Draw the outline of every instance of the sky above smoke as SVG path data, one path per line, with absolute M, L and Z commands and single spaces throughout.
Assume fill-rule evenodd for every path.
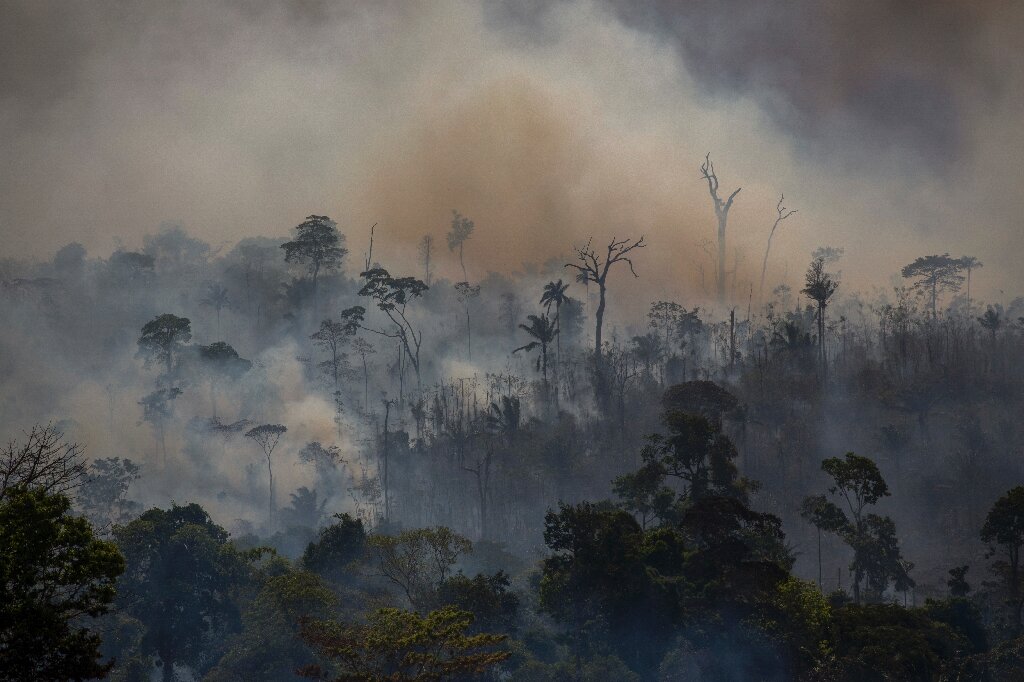
M 1024 289 L 1018 261 L 1023 252 L 1024 54 L 1017 43 L 1024 25 L 1024 9 L 1010 2 L 835 2 L 743 0 L 645 3 L 538 0 L 512 3 L 144 2 L 26 2 L 0 2 L 0 228 L 5 256 L 49 257 L 62 244 L 79 240 L 95 255 L 106 255 L 119 244 L 136 247 L 164 221 L 175 221 L 216 247 L 251 235 L 283 235 L 310 213 L 331 215 L 347 234 L 355 263 L 361 262 L 370 224 L 378 223 L 374 257 L 397 269 L 413 266 L 418 238 L 435 235 L 442 274 L 460 273 L 442 241 L 454 208 L 474 219 L 478 228 L 465 251 L 471 279 L 564 255 L 585 239 L 645 234 L 650 246 L 636 261 L 641 280 L 622 284 L 631 298 L 699 298 L 701 263 L 712 277 L 703 242 L 714 238 L 714 216 L 697 167 L 710 150 L 724 190 L 743 186 L 730 219 L 729 267 L 736 267 L 737 290 L 755 282 L 780 191 L 798 212 L 775 238 L 769 280 L 797 283 L 814 247 L 844 246 L 843 281 L 852 287 L 886 286 L 902 264 L 927 253 L 975 254 L 987 265 L 974 282 L 983 298 L 1004 302 Z

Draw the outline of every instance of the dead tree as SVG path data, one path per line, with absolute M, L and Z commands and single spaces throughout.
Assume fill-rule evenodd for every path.
M 742 188 L 738 188 L 730 194 L 724 202 L 718 194 L 719 184 L 709 152 L 700 168 L 703 178 L 707 181 L 709 192 L 713 202 L 718 224 L 718 263 L 716 277 L 718 298 L 720 303 L 725 301 L 726 263 L 726 233 L 728 214 L 736 197 Z
M 767 265 L 772 239 L 781 222 L 788 218 L 798 211 L 795 209 L 787 209 L 783 204 L 784 194 L 780 194 L 780 198 L 776 208 L 777 212 L 777 216 L 774 222 L 769 235 L 763 262 L 759 293 L 759 298 L 763 298 L 763 292 L 766 274 Z
M 638 277 L 631 260 L 627 255 L 634 249 L 645 247 L 643 235 L 637 241 L 623 240 L 612 239 L 607 248 L 607 252 L 603 257 L 598 255 L 592 247 L 592 239 L 574 251 L 580 263 L 568 263 L 564 265 L 578 270 L 577 280 L 584 283 L 593 282 L 599 286 L 599 302 L 595 317 L 596 321 L 595 332 L 595 359 L 599 367 L 601 363 L 603 319 L 606 307 L 606 285 L 610 267 L 617 262 L 627 262 L 634 277 Z

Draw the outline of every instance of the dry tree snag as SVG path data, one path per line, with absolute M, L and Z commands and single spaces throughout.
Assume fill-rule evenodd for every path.
M 724 302 L 725 298 L 726 264 L 726 233 L 728 214 L 736 197 L 742 188 L 738 188 L 730 194 L 724 202 L 718 194 L 719 184 L 709 152 L 700 168 L 703 178 L 707 181 L 709 192 L 713 202 L 718 225 L 718 262 L 716 276 L 718 302 Z
M 770 232 L 763 261 L 759 293 L 759 298 L 763 298 L 763 293 L 768 259 L 773 237 L 777 229 L 782 222 L 797 212 L 799 212 L 795 209 L 787 209 L 783 204 L 784 194 L 780 194 L 780 198 L 776 207 L 777 215 Z

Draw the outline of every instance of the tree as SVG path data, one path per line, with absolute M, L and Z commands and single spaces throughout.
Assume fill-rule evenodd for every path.
M 983 267 L 983 263 L 977 258 L 973 256 L 964 256 L 959 259 L 961 268 L 967 272 L 966 278 L 967 292 L 966 290 L 967 300 L 967 309 L 969 315 L 971 310 L 971 277 L 974 269 L 978 269 Z
M 709 152 L 700 168 L 702 177 L 707 182 L 709 193 L 712 199 L 717 220 L 718 256 L 718 262 L 716 276 L 718 301 L 724 304 L 725 300 L 726 256 L 726 231 L 728 215 L 733 203 L 741 188 L 735 189 L 724 202 L 718 194 L 719 184 Z
M 420 241 L 419 252 L 421 258 L 423 262 L 424 270 L 424 281 L 429 287 L 431 280 L 431 258 L 433 247 L 433 237 L 430 235 L 424 235 Z
M 57 682 L 105 677 L 114 662 L 101 662 L 100 637 L 86 626 L 88 621 L 106 613 L 115 596 L 117 579 L 126 563 L 114 544 L 96 538 L 87 520 L 72 514 L 70 500 L 62 494 L 47 492 L 45 488 L 18 484 L 6 490 L 0 500 L 0 681 L 9 682 L 32 680 Z
M 69 494 L 81 485 L 86 472 L 82 459 L 84 450 L 77 444 L 65 441 L 63 435 L 54 425 L 34 425 L 26 435 L 23 444 L 13 439 L 0 451 L 0 503 L 6 498 L 9 490 L 20 487 L 52 494 Z
M 560 279 L 556 281 L 549 281 L 544 287 L 542 295 L 540 299 L 540 305 L 544 306 L 546 313 L 550 314 L 550 307 L 555 306 L 554 324 L 556 332 L 556 369 L 561 358 L 560 347 L 561 337 L 557 334 L 560 330 L 560 319 L 561 307 L 568 299 L 566 292 L 569 287 L 569 283 L 565 283 Z
M 167 461 L 167 453 L 165 435 L 165 423 L 173 414 L 173 403 L 182 393 L 181 389 L 174 387 L 159 389 L 148 394 L 141 399 L 138 404 L 143 407 L 143 421 L 149 422 L 153 428 L 158 454 L 162 449 L 162 461 L 165 468 Z
M 951 258 L 948 253 L 943 254 L 920 257 L 900 270 L 904 278 L 917 280 L 911 286 L 916 290 L 925 294 L 929 297 L 933 320 L 937 317 L 937 301 L 940 291 L 957 291 L 965 279 L 960 272 L 966 266 L 962 260 Z
M 805 276 L 805 286 L 801 291 L 816 303 L 816 318 L 818 330 L 819 359 L 824 372 L 827 366 L 824 341 L 826 328 L 825 321 L 825 310 L 839 285 L 830 273 L 825 271 L 825 259 L 820 257 L 812 261 Z
M 348 576 L 353 565 L 364 558 L 367 541 L 367 537 L 362 521 L 346 513 L 334 515 L 336 522 L 320 530 L 317 540 L 308 544 L 301 558 L 301 566 L 334 582 L 339 582 Z
M 450 252 L 458 248 L 460 265 L 463 272 L 463 281 L 468 281 L 468 277 L 464 262 L 464 244 L 470 237 L 474 229 L 474 222 L 463 216 L 457 211 L 453 210 L 453 215 L 451 223 L 451 228 L 447 236 L 447 241 Z
M 970 567 L 969 565 L 963 565 L 952 568 L 948 572 L 950 577 L 947 583 L 950 596 L 954 598 L 965 598 L 971 592 L 971 586 L 965 579 Z
M 997 304 L 996 306 L 989 305 L 983 315 L 977 318 L 978 323 L 989 333 L 993 344 L 995 343 L 995 338 L 998 331 L 1003 325 L 1003 312 L 1002 307 Z
M 296 671 L 314 657 L 314 652 L 300 637 L 300 621 L 304 618 L 326 618 L 337 606 L 338 599 L 329 586 L 318 576 L 307 571 L 291 570 L 269 577 L 242 613 L 242 631 L 227 641 L 226 651 L 215 668 L 202 678 L 204 682 L 237 682 L 241 680 L 282 680 L 293 679 Z
M 888 487 L 876 465 L 871 459 L 849 452 L 842 458 L 830 458 L 822 461 L 822 470 L 834 480 L 827 492 L 845 501 L 845 511 L 824 496 L 812 496 L 803 502 L 803 515 L 819 529 L 838 535 L 855 552 L 852 564 L 854 603 L 861 604 L 863 587 L 870 589 L 875 600 L 880 599 L 890 580 L 896 584 L 897 589 L 915 584 L 909 577 L 907 564 L 903 561 L 895 536 L 895 527 L 891 519 L 866 512 L 867 508 L 890 494 Z
M 363 339 L 357 337 L 353 343 L 353 348 L 360 356 L 363 369 L 364 379 L 364 411 L 368 409 L 368 371 L 367 356 L 375 354 L 375 350 L 371 344 Z
M 319 330 L 310 336 L 316 346 L 327 354 L 328 358 L 319 364 L 320 369 L 332 380 L 332 385 L 337 389 L 340 376 L 346 371 L 348 363 L 343 348 L 350 338 L 355 335 L 359 327 L 357 319 L 350 315 L 346 317 L 343 313 L 343 321 L 336 322 L 329 318 L 322 321 Z
M 76 505 L 100 533 L 108 532 L 113 525 L 127 522 L 132 514 L 139 508 L 138 504 L 125 498 L 130 485 L 139 478 L 139 466 L 129 459 L 115 458 L 97 459 L 90 463 L 85 481 L 76 494 Z
M 224 529 L 213 522 L 203 508 L 194 503 L 184 506 L 172 505 L 171 510 L 150 509 L 129 524 L 114 528 L 114 539 L 126 558 L 126 569 L 119 586 L 118 605 L 121 611 L 139 620 L 144 625 L 144 634 L 140 643 L 141 654 L 159 658 L 164 682 L 173 682 L 175 664 L 199 667 L 211 641 L 236 631 L 241 627 L 236 593 L 249 582 L 249 568 L 246 557 L 233 548 Z
M 269 479 L 269 500 L 268 524 L 272 527 L 275 508 L 275 497 L 272 462 L 272 455 L 281 437 L 288 430 L 285 426 L 277 424 L 263 424 L 255 427 L 246 432 L 245 436 L 251 439 L 259 445 L 265 456 L 267 463 Z
M 367 615 L 366 624 L 352 625 L 329 621 L 303 620 L 301 637 L 337 667 L 338 675 L 332 674 L 317 665 L 309 665 L 299 671 L 300 676 L 315 680 L 341 682 L 422 682 L 437 680 L 463 679 L 482 675 L 509 657 L 511 653 L 495 648 L 506 640 L 504 635 L 481 634 L 469 635 L 465 633 L 473 621 L 473 614 L 451 607 L 445 607 L 424 615 L 393 608 L 381 608 Z
M 316 300 L 319 272 L 339 269 L 348 250 L 344 245 L 345 237 L 337 231 L 337 224 L 327 216 L 309 215 L 306 220 L 295 228 L 297 235 L 295 239 L 280 245 L 285 252 L 285 262 L 305 264 L 311 277 L 314 300 L 314 311 L 317 306 Z
M 189 319 L 176 316 L 172 314 L 163 314 L 146 323 L 142 328 L 140 337 L 137 342 L 140 354 L 145 358 L 147 366 L 152 362 L 164 363 L 167 377 L 172 374 L 174 360 L 185 344 L 191 340 L 191 323 Z
M 457 293 L 458 300 L 464 305 L 466 317 L 467 345 L 467 359 L 471 361 L 472 357 L 470 309 L 470 301 L 480 295 L 480 285 L 470 285 L 469 281 L 455 283 L 454 287 Z
M 343 311 L 342 315 L 358 323 L 361 328 L 386 337 L 399 339 L 407 357 L 412 364 L 417 377 L 418 388 L 421 388 L 420 353 L 422 342 L 422 330 L 417 330 L 407 315 L 407 306 L 413 300 L 420 297 L 429 288 L 423 281 L 410 277 L 392 277 L 388 271 L 382 268 L 373 268 L 362 273 L 364 284 L 358 295 L 371 298 L 394 325 L 395 331 L 391 332 L 363 326 L 361 321 L 366 310 L 358 305 Z
M 645 248 L 644 236 L 634 241 L 629 239 L 621 240 L 614 238 L 609 242 L 606 254 L 600 257 L 591 246 L 592 239 L 583 246 L 574 250 L 579 263 L 568 263 L 564 265 L 578 271 L 577 280 L 581 282 L 593 282 L 599 286 L 599 302 L 595 317 L 595 362 L 600 373 L 602 353 L 602 332 L 606 301 L 607 279 L 612 265 L 619 262 L 627 263 L 634 277 L 638 277 L 631 259 L 628 254 L 638 248 Z
M 784 194 L 780 194 L 780 198 L 777 204 L 776 209 L 777 215 L 770 232 L 767 242 L 766 249 L 763 261 L 761 279 L 760 278 L 759 296 L 763 294 L 767 265 L 770 249 L 774 235 L 780 224 L 798 211 L 795 209 L 788 209 L 783 206 Z
M 399 589 L 416 611 L 424 612 L 436 603 L 437 588 L 452 574 L 452 569 L 459 557 L 472 551 L 472 542 L 444 526 L 404 531 L 396 536 L 382 535 L 371 536 L 368 541 L 378 568 L 379 574 Z
M 240 357 L 237 351 L 227 343 L 220 341 L 206 346 L 199 346 L 199 355 L 209 375 L 211 400 L 213 414 L 213 418 L 217 419 L 217 388 L 220 382 L 225 380 L 236 379 L 252 368 L 252 362 Z
M 1024 545 L 1024 487 L 1018 486 L 1010 490 L 996 501 L 987 516 L 981 531 L 981 538 L 989 547 L 987 557 L 1002 555 L 991 566 L 992 572 L 1000 578 L 1006 605 L 1009 610 L 1012 624 L 1019 632 L 1022 625 L 1022 610 L 1024 606 L 1024 575 L 1021 565 L 1021 550 Z
M 539 347 L 541 352 L 537 360 L 537 369 L 542 372 L 544 393 L 545 398 L 548 394 L 547 367 L 547 353 L 548 345 L 557 338 L 558 332 L 545 313 L 539 316 L 533 315 L 528 315 L 529 325 L 522 324 L 518 325 L 534 340 L 513 350 L 513 354 L 522 351 L 530 352 Z
M 506 328 L 509 333 L 513 333 L 515 330 L 522 311 L 522 305 L 514 291 L 510 291 L 500 294 L 499 315 L 499 319 Z
M 200 304 L 214 309 L 216 314 L 217 332 L 217 336 L 220 336 L 221 322 L 221 311 L 230 305 L 230 300 L 227 289 L 222 285 L 215 283 L 208 283 L 204 294 L 200 300 Z

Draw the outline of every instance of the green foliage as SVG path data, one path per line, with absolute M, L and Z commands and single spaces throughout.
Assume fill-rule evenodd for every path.
M 352 625 L 329 621 L 305 620 L 301 631 L 303 639 L 331 662 L 327 669 L 318 665 L 310 665 L 301 670 L 302 677 L 339 682 L 410 682 L 443 680 L 483 674 L 509 657 L 509 652 L 498 648 L 505 640 L 505 636 L 486 634 L 465 634 L 473 620 L 472 614 L 452 607 L 445 607 L 421 616 L 413 612 L 390 608 L 379 609 L 368 615 L 366 624 Z
M 446 579 L 438 586 L 436 600 L 439 605 L 449 605 L 474 614 L 475 619 L 470 632 L 496 632 L 509 634 L 514 633 L 519 605 L 519 597 L 509 589 L 509 578 L 502 570 L 492 575 L 478 574 L 471 578 L 461 573 Z
M 337 597 L 317 575 L 304 571 L 289 571 L 268 579 L 242 616 L 242 631 L 229 640 L 226 652 L 214 669 L 203 678 L 205 682 L 222 682 L 291 679 L 297 669 L 307 664 L 315 655 L 300 637 L 300 621 L 304 618 L 326 618 L 337 603 Z
M 357 519 L 347 514 L 335 514 L 336 522 L 322 529 L 317 540 L 307 546 L 300 561 L 303 567 L 335 582 L 343 581 L 350 577 L 352 565 L 363 559 L 366 551 L 366 535 L 361 518 Z
M 423 611 L 435 602 L 438 588 L 451 574 L 454 565 L 461 555 L 470 553 L 473 549 L 470 541 L 445 527 L 437 527 L 404 531 L 396 536 L 372 535 L 368 541 L 381 576 L 398 588 L 415 610 Z
M 1017 486 L 998 499 L 988 513 L 981 532 L 981 540 L 990 546 L 988 556 L 1000 556 L 991 566 L 991 570 L 1000 580 L 1000 589 L 1010 613 L 1012 624 L 1019 630 L 1022 624 L 1021 610 L 1024 606 L 1024 579 L 1021 564 L 1021 550 L 1024 545 L 1024 486 Z
M 83 625 L 106 612 L 115 595 L 115 582 L 126 565 L 115 544 L 97 539 L 87 521 L 71 514 L 71 503 L 67 497 L 19 486 L 7 490 L 0 502 L 0 681 L 60 681 L 104 676 L 113 664 L 100 662 L 100 636 Z
M 836 611 L 834 621 L 835 659 L 830 666 L 830 675 L 824 678 L 852 682 L 869 682 L 890 680 L 927 681 L 938 680 L 942 673 L 958 655 L 969 647 L 967 641 L 949 626 L 931 619 L 922 611 L 905 609 L 895 605 L 851 605 Z
M 115 528 L 114 537 L 128 563 L 119 587 L 118 607 L 144 625 L 145 633 L 140 644 L 142 655 L 159 657 L 167 676 L 175 663 L 199 668 L 206 659 L 212 639 L 239 630 L 239 592 L 250 583 L 250 567 L 246 557 L 229 544 L 227 532 L 213 522 L 203 508 L 194 503 L 184 506 L 173 505 L 169 510 L 151 509 L 129 524 Z

